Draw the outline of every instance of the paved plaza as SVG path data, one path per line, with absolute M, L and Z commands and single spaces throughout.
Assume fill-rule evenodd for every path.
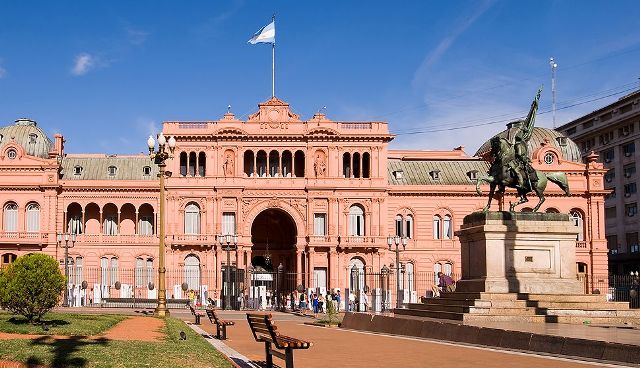
M 312 319 L 281 313 L 272 313 L 280 332 L 286 335 L 311 341 L 313 345 L 309 350 L 299 350 L 294 353 L 296 365 L 307 367 L 336 366 L 353 367 L 374 367 L 385 366 L 418 367 L 435 366 L 464 367 L 561 367 L 625 366 L 598 362 L 579 361 L 563 358 L 511 351 L 502 351 L 494 349 L 429 340 L 369 333 L 343 329 L 318 327 L 304 324 Z M 227 329 L 228 340 L 223 342 L 229 347 L 254 362 L 264 362 L 264 344 L 255 342 L 247 323 L 244 312 L 219 312 L 222 318 L 235 321 L 236 325 Z M 545 327 L 547 331 L 561 333 L 566 326 L 575 335 L 588 332 L 588 336 L 581 336 L 597 339 L 605 339 L 614 338 L 620 331 L 610 329 L 581 326 L 554 325 Z M 629 340 L 633 336 L 640 337 L 640 332 L 636 330 L 625 330 L 618 337 Z M 206 319 L 200 327 L 210 334 L 215 334 L 215 328 Z M 192 323 L 194 319 L 187 314 L 173 314 Z

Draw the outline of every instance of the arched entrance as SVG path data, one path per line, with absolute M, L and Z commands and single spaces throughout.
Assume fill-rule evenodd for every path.
M 294 219 L 286 211 L 276 208 L 268 208 L 258 214 L 251 225 L 252 256 L 250 274 L 249 306 L 256 309 L 273 308 L 283 308 L 287 297 L 291 295 L 296 286 L 296 243 L 297 229 Z
M 263 211 L 256 217 L 251 226 L 252 257 L 251 264 L 256 269 L 260 268 L 266 271 L 277 271 L 277 267 L 282 263 L 285 272 L 295 272 L 296 266 L 295 246 L 296 244 L 297 228 L 293 219 L 288 213 L 283 210 L 274 208 L 270 208 Z

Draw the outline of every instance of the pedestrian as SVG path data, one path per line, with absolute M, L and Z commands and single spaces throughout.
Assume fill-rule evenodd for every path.
M 340 310 L 340 304 L 341 300 L 340 293 L 340 289 L 338 289 L 336 295 L 335 294 L 336 306 L 336 311 L 339 312 Z
M 355 296 L 353 292 L 349 292 L 349 311 L 354 311 L 355 307 Z
M 364 292 L 362 292 L 361 295 L 361 300 L 364 306 L 364 310 L 362 311 L 366 312 L 367 311 L 369 307 L 369 303 L 367 294 Z
M 432 289 L 434 297 L 439 297 L 441 292 L 454 292 L 456 288 L 455 282 L 450 276 L 446 275 L 439 271 L 437 274 L 439 280 L 438 284 L 433 286 Z
M 306 296 L 304 293 L 300 293 L 299 304 L 299 308 L 303 315 L 306 315 L 307 304 L 306 303 Z
M 318 309 L 320 313 L 324 313 L 324 308 L 325 298 L 321 293 L 318 297 Z
M 318 298 L 317 294 L 314 293 L 312 298 L 312 302 L 314 317 L 317 318 L 318 310 Z

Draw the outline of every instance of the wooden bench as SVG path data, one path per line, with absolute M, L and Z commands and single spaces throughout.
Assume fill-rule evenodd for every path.
M 293 349 L 307 349 L 312 345 L 310 342 L 283 335 L 277 332 L 277 327 L 273 323 L 271 314 L 257 314 L 247 313 L 247 319 L 252 332 L 256 341 L 265 343 L 266 363 L 267 368 L 273 368 L 273 355 L 285 361 L 286 368 L 294 368 Z M 277 349 L 284 350 L 284 353 L 272 349 L 272 343 Z
M 209 319 L 212 324 L 216 325 L 216 337 L 220 340 L 226 340 L 226 327 L 235 325 L 233 321 L 225 321 L 219 318 L 216 313 L 214 309 L 206 309 L 206 313 Z
M 188 302 L 186 304 L 189 308 L 191 312 L 195 317 L 195 323 L 196 325 L 200 325 L 201 323 L 201 317 L 203 316 L 202 314 L 197 312 L 191 304 L 192 303 Z

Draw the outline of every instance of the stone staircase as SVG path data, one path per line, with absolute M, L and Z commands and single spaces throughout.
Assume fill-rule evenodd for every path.
M 629 324 L 640 325 L 640 309 L 629 309 L 628 302 L 607 302 L 605 295 L 587 294 L 554 295 L 548 294 L 488 293 L 453 292 L 455 293 L 442 293 L 441 298 L 429 298 L 426 303 L 415 303 L 406 304 L 406 308 L 393 310 L 395 314 L 471 322 L 493 321 L 498 322 L 572 323 L 577 324 L 589 323 L 598 324 Z

